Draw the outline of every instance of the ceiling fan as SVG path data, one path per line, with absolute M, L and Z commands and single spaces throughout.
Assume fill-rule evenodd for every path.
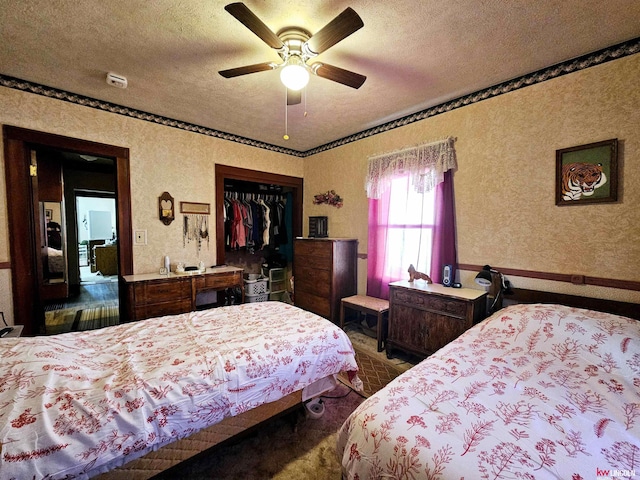
M 297 27 L 288 27 L 281 30 L 276 34 L 253 13 L 247 6 L 240 2 L 225 5 L 226 10 L 270 47 L 274 49 L 282 59 L 282 63 L 267 62 L 219 71 L 223 77 L 228 78 L 270 70 L 281 69 L 281 80 L 287 88 L 287 106 L 301 103 L 301 89 L 308 83 L 309 73 L 358 89 L 366 81 L 366 76 L 321 62 L 306 63 L 364 26 L 364 22 L 352 8 L 347 8 L 315 34 L 311 35 L 307 30 Z

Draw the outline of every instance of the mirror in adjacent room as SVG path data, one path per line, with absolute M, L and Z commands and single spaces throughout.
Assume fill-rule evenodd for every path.
M 41 235 L 42 241 L 41 245 L 42 259 L 43 285 L 64 283 L 66 280 L 66 265 L 65 238 L 62 202 L 39 202 L 41 215 Z

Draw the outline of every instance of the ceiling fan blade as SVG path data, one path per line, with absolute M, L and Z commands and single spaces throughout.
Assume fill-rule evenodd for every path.
M 248 74 L 271 70 L 277 67 L 277 65 L 271 62 L 266 62 L 264 63 L 256 64 L 219 71 L 220 75 L 226 78 L 231 78 Z
M 367 77 L 357 73 L 334 66 L 319 62 L 317 62 L 311 65 L 311 69 L 313 73 L 320 77 L 340 83 L 356 89 L 360 88 L 365 81 Z
M 302 90 L 295 91 L 290 89 L 287 89 L 287 105 L 293 105 L 300 104 L 301 102 Z
M 233 16 L 255 34 L 268 45 L 272 48 L 277 49 L 281 49 L 284 45 L 281 39 L 267 26 L 247 7 L 242 2 L 236 2 L 225 6 L 224 8 Z
M 348 7 L 340 14 L 324 27 L 310 38 L 306 43 L 307 47 L 315 54 L 319 54 L 342 40 L 361 28 L 364 24 L 361 18 L 352 8 Z

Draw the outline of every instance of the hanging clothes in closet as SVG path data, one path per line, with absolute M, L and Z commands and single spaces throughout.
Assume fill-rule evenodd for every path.
M 286 209 L 287 195 L 258 194 L 235 192 L 225 192 L 224 207 L 225 245 L 227 249 L 235 250 L 245 248 L 252 253 L 258 250 L 262 250 L 267 247 L 276 248 L 289 243 Z

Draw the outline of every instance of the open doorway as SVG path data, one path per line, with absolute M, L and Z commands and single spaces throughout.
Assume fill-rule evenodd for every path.
M 44 334 L 52 334 L 91 330 L 119 324 L 117 208 L 115 173 L 115 162 L 113 158 L 95 156 L 84 153 L 48 148 L 36 148 L 38 167 L 53 159 L 60 165 L 63 200 L 62 204 L 66 220 L 61 227 L 64 233 L 64 257 L 68 288 L 66 295 L 43 298 L 44 314 Z M 45 181 L 40 174 L 38 190 L 42 191 Z
M 116 201 L 113 194 L 105 192 L 76 191 L 76 221 L 78 248 L 78 262 L 81 285 L 111 282 L 117 282 L 118 276 L 117 249 L 118 234 L 116 220 Z
M 62 203 L 61 223 L 66 224 L 60 235 L 66 241 L 65 259 L 66 265 L 65 282 L 68 286 L 68 292 L 59 303 L 69 304 L 74 294 L 74 288 L 80 285 L 79 258 L 77 236 L 75 190 L 79 188 L 97 191 L 109 191 L 116 200 L 116 230 L 119 234 L 117 249 L 118 275 L 129 275 L 133 273 L 130 185 L 129 168 L 129 150 L 124 148 L 4 125 L 3 129 L 5 158 L 5 164 L 13 301 L 13 315 L 15 323 L 24 325 L 23 335 L 34 335 L 45 334 L 44 309 L 45 303 L 53 298 L 44 298 L 42 291 L 43 263 L 41 259 L 43 242 L 40 225 L 45 221 L 48 214 L 53 220 L 54 214 L 48 204 L 40 207 L 39 189 L 45 186 L 43 171 L 37 157 L 46 158 L 42 164 L 47 165 L 47 152 L 57 152 L 64 171 L 63 181 L 55 184 L 56 191 L 55 200 Z M 111 187 L 107 189 L 93 185 L 74 184 L 78 188 L 68 188 L 74 181 L 74 176 L 83 180 L 95 182 L 104 176 L 110 177 Z M 93 163 L 92 172 L 76 170 L 73 174 L 72 161 L 66 154 L 73 154 L 78 162 Z M 101 166 L 99 159 L 107 160 L 108 164 Z M 64 185 L 64 198 L 59 192 Z M 52 282 L 56 287 L 59 282 Z

